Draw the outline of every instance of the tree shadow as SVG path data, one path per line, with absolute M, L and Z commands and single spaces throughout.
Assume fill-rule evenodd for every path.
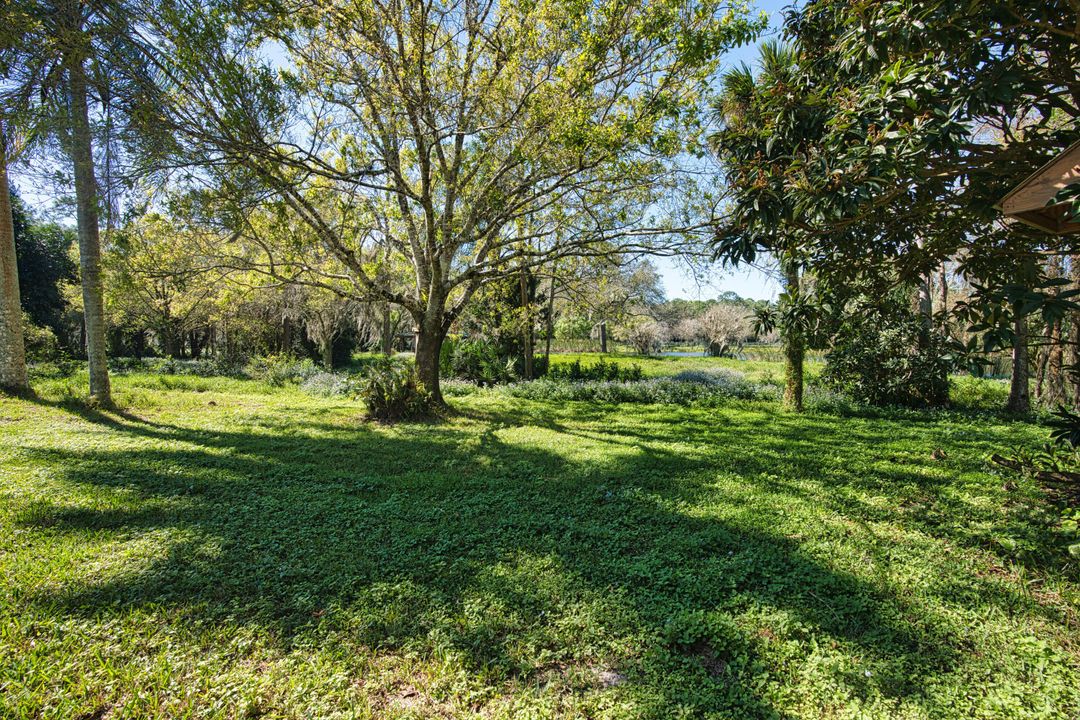
M 735 429 L 693 427 L 701 418 L 688 415 L 683 427 L 651 434 L 622 427 L 576 426 L 555 419 L 467 410 L 462 415 L 482 429 L 449 426 L 353 427 L 318 421 L 295 423 L 288 436 L 244 427 L 218 430 L 149 421 L 134 414 L 61 407 L 133 439 L 122 449 L 23 449 L 47 461 L 68 484 L 105 491 L 110 507 L 45 505 L 22 521 L 51 533 L 136 538 L 148 532 L 169 532 L 168 551 L 26 598 L 45 612 L 97 618 L 135 608 L 168 606 L 195 625 L 248 624 L 285 651 L 315 632 L 344 632 L 365 648 L 448 653 L 477 678 L 497 687 L 565 672 L 565 668 L 614 669 L 627 680 L 610 689 L 646 716 L 667 717 L 678 706 L 699 714 L 731 713 L 739 717 L 778 717 L 780 712 L 764 694 L 760 658 L 774 638 L 745 631 L 729 618 L 758 609 L 792 617 L 790 636 L 823 637 L 854 649 L 875 672 L 846 678 L 856 692 L 876 692 L 889 698 L 919 698 L 927 681 L 963 663 L 969 641 L 945 633 L 923 605 L 837 568 L 790 536 L 739 519 L 739 512 L 757 512 L 740 496 L 724 497 L 724 512 L 705 516 L 695 510 L 698 500 L 714 491 L 718 457 L 678 451 L 679 434 L 704 432 L 738 453 Z M 720 471 L 763 480 L 762 489 L 793 502 L 820 501 L 795 483 L 778 480 L 775 470 L 805 442 L 840 442 L 845 439 L 782 424 L 759 452 L 721 463 Z M 573 442 L 605 449 L 597 454 L 566 452 Z M 505 438 L 525 426 L 533 436 Z M 602 409 L 587 419 L 603 421 Z

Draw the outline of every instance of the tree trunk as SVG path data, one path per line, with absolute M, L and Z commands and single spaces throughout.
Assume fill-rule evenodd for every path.
M 440 405 L 445 404 L 441 394 L 440 379 L 440 359 L 441 349 L 445 336 L 442 324 L 441 314 L 434 319 L 429 312 L 429 316 L 419 323 L 416 339 L 415 363 L 419 379 L 435 404 Z
M 945 328 L 948 308 L 948 297 L 949 293 L 948 282 L 948 275 L 945 262 L 943 262 L 938 271 L 938 311 L 941 325 Z
M 380 339 L 382 355 L 388 356 L 392 355 L 393 343 L 392 326 L 391 311 L 389 303 L 384 303 L 382 310 Z
M 556 288 L 556 271 L 557 267 L 553 265 L 552 271 L 550 292 L 548 297 L 546 321 L 545 354 L 545 368 L 550 369 L 550 361 L 551 347 L 554 330 L 554 320 L 553 311 Z
M 931 280 L 929 276 L 920 276 L 917 282 L 916 290 L 913 300 L 914 310 L 919 320 L 920 326 L 920 331 L 918 335 L 918 351 L 921 355 L 926 352 L 930 345 L 930 340 L 933 324 L 933 306 Z M 921 249 L 926 242 L 920 236 L 916 241 L 917 246 Z
M 182 355 L 182 342 L 179 334 L 170 320 L 166 319 L 162 334 L 162 349 L 165 355 L 171 358 L 180 359 Z
M 600 333 L 601 353 L 607 353 L 608 351 L 607 324 L 605 319 L 600 324 Z
M 1044 393 L 1044 381 L 1049 360 L 1049 348 L 1045 348 L 1042 352 L 1037 352 L 1037 359 L 1035 365 L 1035 385 L 1034 396 L 1037 401 L 1042 400 Z
M 1065 394 L 1064 366 L 1064 350 L 1061 317 L 1051 323 L 1049 330 L 1048 345 L 1045 352 L 1047 356 L 1047 372 L 1045 392 L 1039 394 L 1040 400 L 1049 406 L 1053 407 L 1063 403 Z M 1048 262 L 1048 276 L 1055 278 L 1060 278 L 1064 274 L 1063 259 L 1059 256 L 1053 255 Z M 1058 295 L 1060 291 L 1055 288 L 1054 295 Z
M 70 152 L 74 167 L 80 266 L 91 398 L 104 405 L 111 405 L 111 392 L 107 361 L 105 333 L 106 324 L 103 303 L 103 294 L 100 261 L 101 255 L 98 216 L 98 194 L 93 162 L 91 134 L 87 101 L 87 85 L 82 59 L 75 56 L 68 61 L 69 98 L 71 117 L 71 143 Z
M 528 279 L 526 271 L 522 268 L 519 275 L 520 302 L 524 313 L 523 334 L 524 380 L 532 380 L 534 375 L 533 350 L 533 327 L 529 294 L 528 289 Z
M 286 354 L 291 354 L 293 343 L 293 319 L 286 315 L 282 320 L 281 334 L 279 352 Z
M 1070 316 L 1070 361 L 1069 378 L 1072 389 L 1074 406 L 1080 407 L 1080 311 L 1074 311 Z M 1070 260 L 1070 276 L 1073 288 L 1080 289 L 1080 255 L 1071 255 Z
M 783 401 L 785 407 L 798 412 L 803 410 L 804 377 L 805 339 L 800 330 L 788 329 L 784 334 L 785 374 L 785 387 Z M 787 262 L 785 266 L 785 290 L 789 296 L 797 296 L 800 288 L 798 267 L 793 263 Z
M 1014 327 L 1015 339 L 1012 355 L 1012 373 L 1010 389 L 1007 405 L 1007 410 L 1014 413 L 1023 414 L 1030 412 L 1028 353 L 1028 339 L 1026 319 L 1017 314 Z
M 334 336 L 331 334 L 323 340 L 321 349 L 322 361 L 324 368 L 328 371 L 333 371 L 333 356 Z
M 1053 322 L 1049 340 L 1050 344 L 1047 349 L 1048 363 L 1045 399 L 1045 403 L 1050 406 L 1056 406 L 1061 404 L 1065 401 L 1064 367 L 1064 349 L 1062 341 L 1062 323 L 1060 318 Z
M 29 388 L 26 364 L 13 220 L 7 171 L 5 137 L 0 124 L 0 389 L 17 393 L 26 392 Z
M 136 359 L 141 360 L 145 353 L 145 330 L 139 330 L 132 334 L 132 349 L 135 355 Z

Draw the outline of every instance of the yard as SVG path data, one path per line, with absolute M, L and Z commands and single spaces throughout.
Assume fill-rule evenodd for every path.
M 1075 718 L 1080 712 L 1079 585 L 1074 571 L 1064 571 L 1038 487 L 992 470 L 986 456 L 997 449 L 1041 443 L 1045 428 L 979 412 L 785 413 L 774 401 L 732 401 L 721 407 L 529 401 L 486 389 L 451 398 L 454 413 L 441 423 L 386 425 L 366 422 L 361 404 L 250 381 L 131 373 L 114 379 L 120 412 L 101 412 L 70 398 L 76 379 L 38 380 L 38 400 L 0 399 L 0 715 L 6 718 L 394 718 L 398 717 Z

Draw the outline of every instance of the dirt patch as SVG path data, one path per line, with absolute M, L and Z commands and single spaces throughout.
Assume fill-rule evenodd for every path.
M 696 658 L 711 677 L 716 678 L 723 676 L 727 668 L 728 663 L 715 649 L 706 639 L 699 639 L 686 648 L 686 653 Z

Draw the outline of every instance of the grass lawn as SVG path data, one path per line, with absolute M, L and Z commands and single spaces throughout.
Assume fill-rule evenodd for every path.
M 123 412 L 104 414 L 65 400 L 70 381 L 39 381 L 40 401 L 0 399 L 0 717 L 7 718 L 639 718 L 1080 718 L 1080 583 L 1045 527 L 1038 491 L 1024 480 L 995 474 L 984 459 L 993 450 L 1042 441 L 1043 427 L 968 414 L 789 415 L 770 403 L 734 402 L 721 408 L 531 402 L 484 391 L 452 400 L 456 414 L 444 423 L 385 426 L 364 422 L 357 403 L 237 380 L 131 374 L 114 380 Z

